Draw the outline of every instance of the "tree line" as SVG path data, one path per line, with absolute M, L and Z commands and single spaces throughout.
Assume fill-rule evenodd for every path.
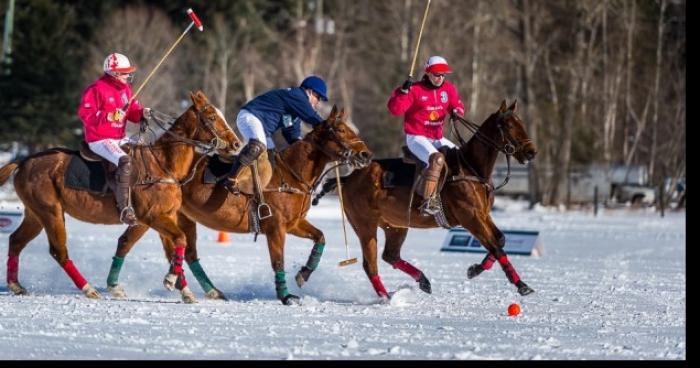
M 76 147 L 83 134 L 77 112 L 81 91 L 101 74 L 102 59 L 112 51 L 124 53 L 139 67 L 134 84 L 138 86 L 189 23 L 185 10 L 192 6 L 205 24 L 204 32 L 192 31 L 172 53 L 139 97 L 143 104 L 177 116 L 186 108 L 188 91 L 202 89 L 223 112 L 232 125 L 241 104 L 269 89 L 296 85 L 308 74 L 318 74 L 327 81 L 332 104 L 344 107 L 377 158 L 397 156 L 403 143 L 402 120 L 391 116 L 385 107 L 389 94 L 407 77 L 426 0 L 235 0 L 154 0 L 150 1 L 16 0 L 11 61 L 0 64 L 0 147 L 16 141 L 32 152 L 53 146 Z M 568 173 L 589 164 L 646 166 L 655 186 L 667 177 L 685 177 L 686 1 L 676 0 L 432 0 L 418 56 L 417 76 L 421 77 L 422 63 L 431 55 L 444 55 L 455 72 L 448 78 L 455 83 L 473 121 L 480 123 L 505 100 L 518 100 L 518 111 L 541 152 L 529 168 L 533 201 L 549 204 L 563 203 Z M 0 4 L 4 26 L 9 1 Z

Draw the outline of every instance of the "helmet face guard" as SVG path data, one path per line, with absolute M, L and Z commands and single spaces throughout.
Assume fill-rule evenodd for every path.
M 130 74 L 127 80 L 130 84 L 133 80 L 133 74 L 137 68 L 132 65 L 127 57 L 121 54 L 117 53 L 112 53 L 105 58 L 103 65 L 103 71 L 107 74 L 112 76 L 117 77 L 123 74 Z

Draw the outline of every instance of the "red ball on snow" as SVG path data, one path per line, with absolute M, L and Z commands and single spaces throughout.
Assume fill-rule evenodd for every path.
M 521 313 L 521 309 L 519 305 L 515 303 L 509 305 L 507 311 L 509 316 L 516 316 Z

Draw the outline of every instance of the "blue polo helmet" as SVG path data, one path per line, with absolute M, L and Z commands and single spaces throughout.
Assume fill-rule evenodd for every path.
M 319 95 L 323 101 L 328 101 L 327 92 L 327 87 L 325 82 L 319 77 L 313 75 L 305 78 L 299 87 L 311 89 Z

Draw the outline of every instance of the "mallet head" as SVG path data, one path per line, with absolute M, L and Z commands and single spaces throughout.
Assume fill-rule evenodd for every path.
M 203 25 L 201 21 L 194 11 L 190 8 L 186 10 L 188 15 L 194 23 L 196 27 L 197 27 L 199 31 L 203 31 Z

